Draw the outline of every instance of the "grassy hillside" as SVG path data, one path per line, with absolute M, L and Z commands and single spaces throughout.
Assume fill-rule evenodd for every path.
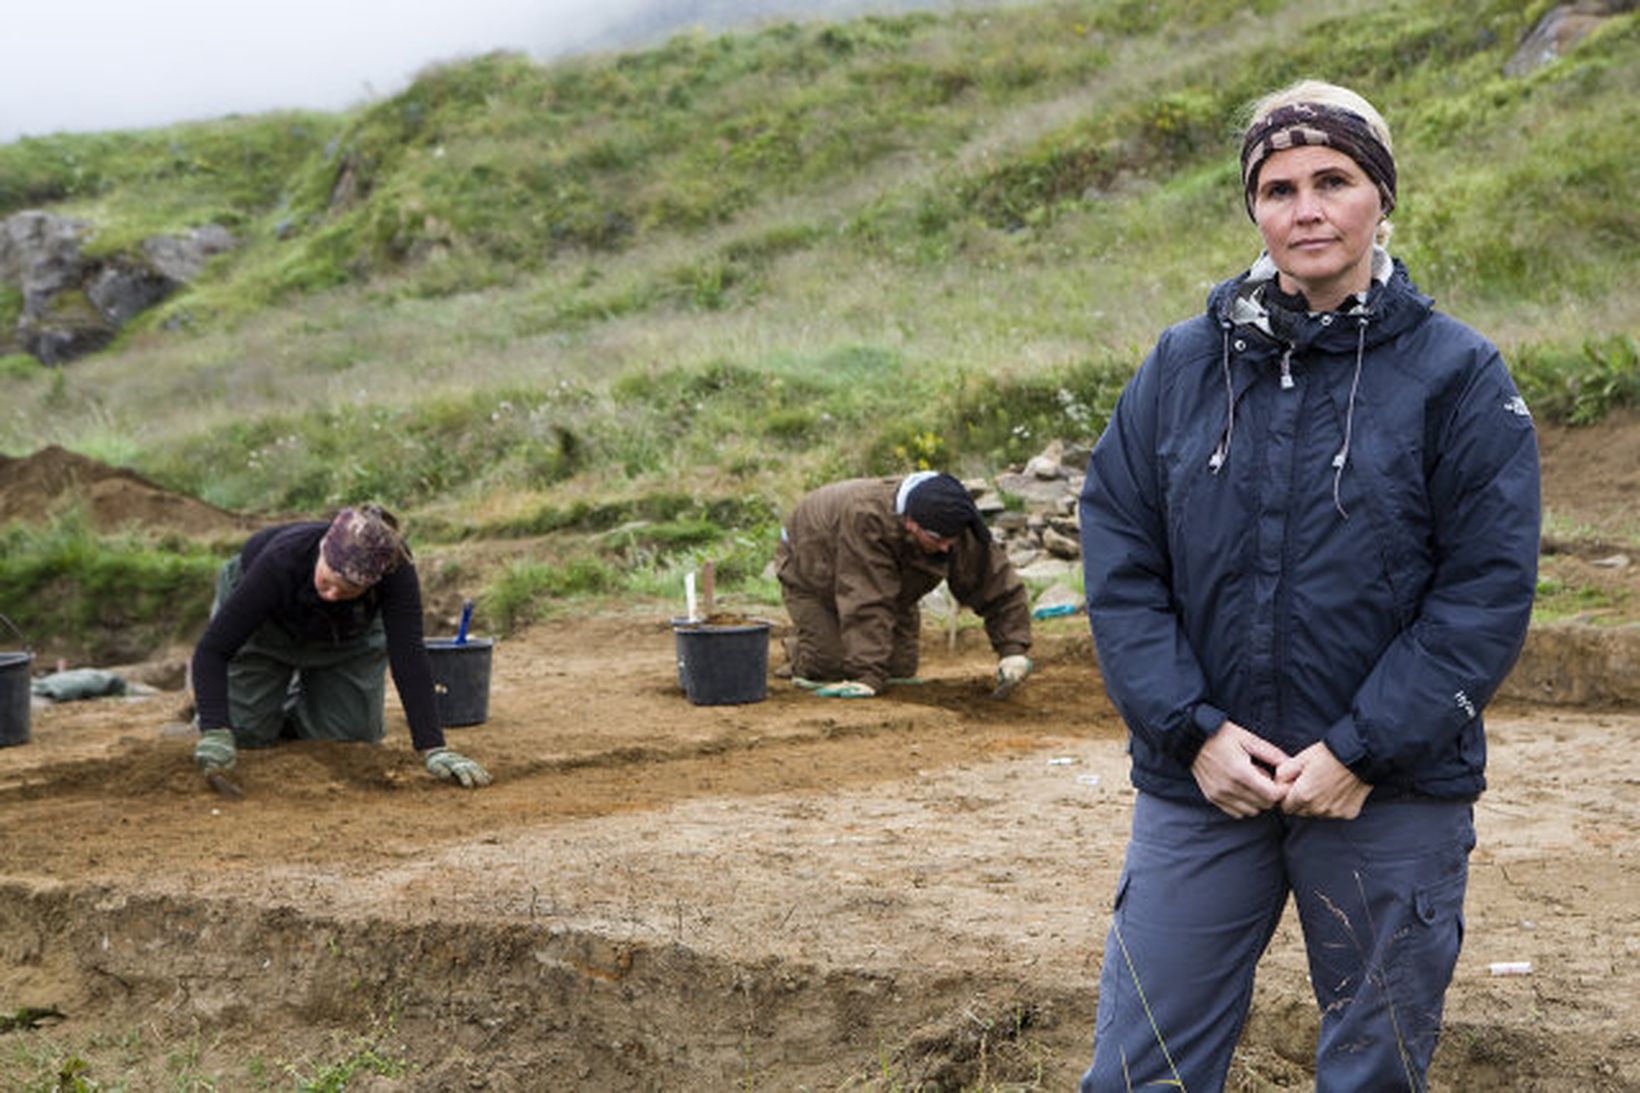
M 408 512 L 420 539 L 561 533 L 584 585 L 649 579 L 702 551 L 765 558 L 778 510 L 804 488 L 835 476 L 929 465 L 985 473 L 1060 439 L 1090 441 L 1156 331 L 1199 308 L 1208 285 L 1247 266 L 1259 243 L 1240 208 L 1233 133 L 1250 98 L 1308 74 L 1356 86 L 1379 105 L 1396 131 L 1402 195 L 1392 247 L 1441 305 L 1499 341 L 1539 414 L 1586 421 L 1639 398 L 1640 212 L 1631 198 L 1640 156 L 1640 15 L 1617 16 L 1565 58 L 1523 79 L 1502 76 L 1503 65 L 1545 5 L 1488 0 L 1362 0 L 1332 5 L 1111 0 L 778 26 L 752 34 L 682 35 L 653 50 L 540 65 L 505 53 L 427 71 L 402 94 L 343 116 L 277 115 L 143 132 L 31 139 L 0 147 L 0 215 L 39 206 L 93 221 L 96 249 L 114 250 L 150 232 L 225 222 L 246 241 L 198 284 L 140 320 L 106 353 L 53 371 L 7 357 L 0 450 L 19 455 L 55 441 L 228 507 L 266 513 L 309 511 L 370 495 Z M 661 530 L 645 542 L 605 534 L 636 519 Z M 0 322 L 13 319 L 19 301 L 0 298 Z

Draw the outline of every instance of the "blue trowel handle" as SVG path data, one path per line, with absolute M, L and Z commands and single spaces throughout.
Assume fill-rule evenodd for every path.
M 468 631 L 474 607 L 474 602 L 471 598 L 464 601 L 462 613 L 454 644 L 460 645 L 466 643 Z

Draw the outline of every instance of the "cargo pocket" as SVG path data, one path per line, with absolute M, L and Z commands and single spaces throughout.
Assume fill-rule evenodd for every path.
M 1113 915 L 1120 910 L 1125 900 L 1125 896 L 1131 880 L 1131 873 L 1128 867 L 1124 864 L 1119 880 L 1116 892 L 1113 898 L 1111 907 Z
M 1410 919 L 1397 934 L 1389 960 L 1390 998 L 1409 1047 L 1417 1054 L 1420 1044 L 1432 1045 L 1439 1028 L 1444 996 L 1451 980 L 1460 951 L 1465 929 L 1462 908 L 1467 882 L 1467 864 L 1456 873 L 1412 890 Z
M 1122 918 L 1121 913 L 1131 881 L 1131 872 L 1124 864 L 1111 905 L 1112 921 L 1106 943 L 1100 981 L 1096 1015 L 1095 1044 L 1117 1022 L 1122 1002 L 1132 988 L 1130 969 L 1117 934 Z
M 1467 879 L 1467 867 L 1452 875 L 1414 890 L 1413 899 L 1414 912 L 1421 923 L 1430 930 L 1438 930 L 1449 925 L 1454 932 L 1454 952 L 1461 944 L 1464 926 L 1462 912 Z

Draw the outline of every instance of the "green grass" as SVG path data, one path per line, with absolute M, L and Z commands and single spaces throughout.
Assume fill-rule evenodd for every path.
M 1592 424 L 1613 411 L 1640 406 L 1640 348 L 1633 336 L 1617 335 L 1603 339 L 1590 338 L 1579 345 L 1522 346 L 1514 366 L 1520 389 L 1535 413 L 1550 420 L 1575 425 Z
M 318 157 L 340 123 L 338 118 L 319 114 L 284 114 L 180 125 L 157 130 L 29 137 L 0 147 L 0 217 L 25 209 L 46 207 L 57 214 L 87 220 L 96 230 L 86 249 L 92 255 L 114 254 L 147 236 L 215 223 L 240 233 L 254 226 L 259 215 L 278 209 L 293 171 Z
M 71 512 L 39 527 L 15 524 L 0 529 L 0 599 L 8 619 L 34 645 L 51 644 L 76 653 L 75 659 L 102 662 L 179 640 L 200 629 L 208 616 L 215 574 L 223 559 L 196 544 L 175 537 L 155 538 L 132 533 L 102 536 L 91 530 L 82 515 Z
M 310 1068 L 296 1064 L 287 1064 L 286 1071 L 291 1080 L 291 1088 L 299 1093 L 342 1093 L 360 1075 L 374 1075 L 390 1079 L 401 1079 L 410 1072 L 410 1065 L 404 1058 L 384 1053 L 378 1046 L 367 1042 L 362 1044 L 348 1057 L 334 1062 L 315 1064 Z
M 148 1038 L 136 1030 L 116 1037 L 94 1034 L 82 1040 L 62 1041 L 37 1032 L 21 1038 L 0 1055 L 0 1079 L 7 1089 L 27 1093 L 121 1093 L 143 1089 L 193 1093 L 222 1089 L 288 1090 L 300 1093 L 340 1093 L 372 1075 L 398 1082 L 415 1072 L 403 1045 L 389 1046 L 383 1039 L 394 1034 L 390 1021 L 359 1034 L 334 1032 L 327 1050 L 297 1060 L 273 1062 L 259 1055 L 241 1061 L 224 1059 L 221 1043 L 203 1041 L 197 1032 L 174 1039 Z
M 133 133 L 69 135 L 0 146 L 0 211 L 39 206 L 92 221 L 99 255 L 149 233 L 224 222 L 243 242 L 203 279 L 136 322 L 109 351 L 56 370 L 1 356 L 0 451 L 22 455 L 50 442 L 132 466 L 164 484 L 238 511 L 308 513 L 369 496 L 411 516 L 423 542 L 482 536 L 560 536 L 553 566 L 581 551 L 619 574 L 611 589 L 671 584 L 689 560 L 763 548 L 783 506 L 826 479 L 928 466 L 987 475 L 1057 439 L 1087 442 L 1099 433 L 1121 387 L 1163 326 L 1199 311 L 1209 285 L 1246 267 L 1259 243 L 1240 206 L 1234 130 L 1252 97 L 1301 74 L 1348 82 L 1378 102 L 1396 131 L 1402 186 L 1392 247 L 1441 306 L 1498 342 L 1540 421 L 1585 423 L 1636 404 L 1640 220 L 1629 192 L 1640 150 L 1640 13 L 1617 16 L 1562 60 L 1520 80 L 1499 73 L 1537 13 L 1500 0 L 1354 0 L 1338 6 L 1103 0 L 679 36 L 649 50 L 541 64 L 503 53 L 433 68 L 398 95 L 334 116 L 280 114 Z M 757 516 L 637 509 L 664 495 L 756 506 Z M 0 326 L 10 328 L 23 303 L 0 291 Z M 728 570 L 754 582 L 762 569 L 748 558 Z M 634 519 L 652 528 L 598 536 Z
M 685 573 L 698 572 L 710 561 L 720 585 L 769 602 L 779 601 L 778 587 L 763 576 L 779 533 L 772 511 L 761 500 L 729 498 L 705 502 L 679 494 L 656 494 L 619 502 L 541 510 L 506 524 L 462 531 L 483 538 L 562 534 L 580 544 L 563 547 L 564 556 L 554 560 L 513 560 L 490 576 L 477 600 L 481 614 L 495 630 L 505 635 L 526 623 L 559 614 L 568 605 L 617 596 L 650 600 L 680 599 Z M 448 537 L 456 529 L 437 529 Z
M 1533 609 L 1533 621 L 1540 623 L 1587 617 L 1596 621 L 1604 614 L 1625 610 L 1628 606 L 1626 596 L 1585 585 L 1569 584 L 1562 580 L 1550 577 L 1541 577 L 1538 582 Z
M 35 379 L 45 373 L 46 367 L 32 356 L 19 353 L 0 356 L 0 381 L 23 380 Z
M 611 566 L 596 558 L 581 557 L 559 564 L 530 561 L 509 562 L 488 583 L 478 599 L 478 609 L 497 631 L 504 635 L 527 623 L 549 616 L 559 602 L 568 598 L 603 592 L 615 586 L 618 578 Z

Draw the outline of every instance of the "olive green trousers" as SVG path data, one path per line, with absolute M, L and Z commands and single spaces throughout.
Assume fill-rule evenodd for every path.
M 287 738 L 379 743 L 385 736 L 386 638 L 379 616 L 364 635 L 339 643 L 306 641 L 294 638 L 273 622 L 263 623 L 231 659 L 228 668 L 229 711 L 237 746 L 245 748 L 269 747 Z M 242 572 L 238 556 L 226 562 L 219 574 L 212 614 L 237 586 Z

